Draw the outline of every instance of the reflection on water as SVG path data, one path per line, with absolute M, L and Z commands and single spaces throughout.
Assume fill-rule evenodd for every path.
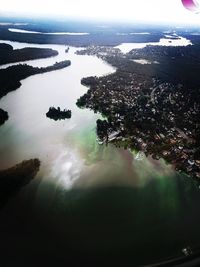
M 33 60 L 34 66 L 39 65 L 48 65 L 49 60 L 59 61 L 65 59 L 70 59 L 73 64 L 69 67 L 62 70 L 40 75 L 30 77 L 22 82 L 20 89 L 10 93 L 0 101 L 2 108 L 8 111 L 10 117 L 7 123 L 0 128 L 0 138 L 5 141 L 0 143 L 0 150 L 2 151 L 1 168 L 6 168 L 24 159 L 32 157 L 39 157 L 43 163 L 41 172 L 44 172 L 48 179 L 54 179 L 55 186 L 63 184 L 64 188 L 70 188 L 74 186 L 86 187 L 92 185 L 120 185 L 139 186 L 144 184 L 149 181 L 158 170 L 154 167 L 159 165 L 161 169 L 156 175 L 157 178 L 160 174 L 173 175 L 173 170 L 164 164 L 145 157 L 142 161 L 135 160 L 131 152 L 116 148 L 112 145 L 106 146 L 100 146 L 96 141 L 96 119 L 101 116 L 88 110 L 80 110 L 75 104 L 77 99 L 85 92 L 86 88 L 80 84 L 81 78 L 93 75 L 102 75 L 115 71 L 112 67 L 104 63 L 98 58 L 90 56 L 79 56 L 75 54 L 76 48 L 70 47 L 69 53 L 65 54 L 65 46 L 55 45 L 45 45 L 45 47 L 50 47 L 59 51 L 59 55 L 53 59 Z M 45 114 L 52 105 L 61 107 L 61 109 L 67 108 L 72 110 L 72 118 L 69 120 L 56 122 L 46 118 Z M 12 42 L 6 42 L 13 45 L 15 49 L 28 46 L 27 44 Z M 39 45 L 39 47 L 44 47 L 44 45 Z
M 65 46 L 52 46 L 50 48 L 59 49 L 60 55 L 53 60 L 60 60 L 69 59 L 73 62 L 71 66 L 62 70 L 30 77 L 22 82 L 22 86 L 17 90 L 8 94 L 8 95 L 1 99 L 0 103 L 2 108 L 8 111 L 10 117 L 7 123 L 0 128 L 0 132 L 1 140 L 5 141 L 0 143 L 0 150 L 3 151 L 1 161 L 1 167 L 7 167 L 25 158 L 32 156 L 42 157 L 46 162 L 50 161 L 58 156 L 57 152 L 62 144 L 62 150 L 68 144 L 70 136 L 77 132 L 83 127 L 89 127 L 92 123 L 94 132 L 95 122 L 98 116 L 87 110 L 81 110 L 77 108 L 75 103 L 78 97 L 87 89 L 80 84 L 81 77 L 92 75 L 103 75 L 115 71 L 113 68 L 94 57 L 79 57 L 74 54 L 76 48 L 70 48 L 69 53 L 65 54 Z M 61 107 L 62 109 L 67 108 L 72 110 L 72 118 L 69 120 L 56 122 L 46 118 L 45 114 L 52 105 Z M 48 64 L 49 59 L 35 60 L 34 64 L 39 63 Z M 26 46 L 24 44 L 14 43 L 14 48 Z
M 73 53 L 77 50 L 71 47 L 66 55 L 64 46 L 46 45 L 36 45 L 40 47 L 49 47 L 59 51 L 58 57 L 32 61 L 31 64 L 43 66 L 54 60 L 70 59 L 72 63 L 70 67 L 49 73 L 33 76 L 23 80 L 21 88 L 0 99 L 0 107 L 8 111 L 10 118 L 0 129 L 0 142 L 1 168 L 6 168 L 25 159 L 38 157 L 42 163 L 40 172 L 37 179 L 23 189 L 17 197 L 11 200 L 1 213 L 1 239 L 4 249 L 9 249 L 7 240 L 9 235 L 9 239 L 15 249 L 15 259 L 18 259 L 21 249 L 24 253 L 25 260 L 33 258 L 32 251 L 51 261 L 52 255 L 56 257 L 73 257 L 74 253 L 80 260 L 91 252 L 95 259 L 104 259 L 113 260 L 111 255 L 115 255 L 116 263 L 119 259 L 131 263 L 144 263 L 153 262 L 167 257 L 180 255 L 183 247 L 188 246 L 197 246 L 199 241 L 199 226 L 200 220 L 198 203 L 200 199 L 200 193 L 194 181 L 189 178 L 175 173 L 171 166 L 166 164 L 163 160 L 156 161 L 151 158 L 147 158 L 142 154 L 116 147 L 112 145 L 98 145 L 95 132 L 96 120 L 100 115 L 88 110 L 77 109 L 76 101 L 87 89 L 79 83 L 81 78 L 93 75 L 102 75 L 116 71 L 111 67 L 96 57 L 88 56 L 79 56 Z M 72 109 L 72 119 L 58 122 L 46 118 L 45 114 L 51 105 Z M 13 45 L 14 49 L 28 45 L 8 42 Z M 20 237 L 21 247 L 16 243 Z
M 180 177 L 170 176 L 162 176 L 152 180 L 143 187 L 121 186 L 109 186 L 107 185 L 95 187 L 85 187 L 84 183 L 78 185 L 67 191 L 60 185 L 55 189 L 51 184 L 47 184 L 39 189 L 35 205 L 36 212 L 40 214 L 40 223 L 44 228 L 49 227 L 49 232 L 54 233 L 56 228 L 56 236 L 59 240 L 60 255 L 66 255 L 64 248 L 67 248 L 69 260 L 71 259 L 71 251 L 78 251 L 79 259 L 88 255 L 93 255 L 98 263 L 100 259 L 104 259 L 104 264 L 109 262 L 116 262 L 121 266 L 130 266 L 127 264 L 146 264 L 171 257 L 182 256 L 181 249 L 188 245 L 198 244 L 199 236 L 198 225 L 200 222 L 199 209 L 195 202 L 199 202 L 200 198 L 199 190 L 188 180 Z M 98 172 L 93 172 L 94 179 L 98 176 Z M 120 173 L 122 179 L 126 178 L 126 174 Z M 107 178 L 110 179 L 110 172 Z M 61 246 L 60 242 L 65 242 Z

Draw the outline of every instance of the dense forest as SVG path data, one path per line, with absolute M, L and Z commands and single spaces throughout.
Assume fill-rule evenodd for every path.
M 21 64 L 12 66 L 5 69 L 0 69 L 0 98 L 4 96 L 8 93 L 14 90 L 15 90 L 21 86 L 21 84 L 20 80 L 24 79 L 32 75 L 39 74 L 52 71 L 61 69 L 70 66 L 71 62 L 68 60 L 60 62 L 54 64 L 54 65 L 43 68 L 33 67 L 25 64 Z M 0 110 L 0 125 L 2 125 L 8 118 L 8 114 L 5 110 Z
M 165 36 L 161 33 L 155 33 L 143 35 L 142 34 L 122 35 L 118 34 L 115 32 L 109 31 L 103 32 L 99 31 L 93 32 L 89 34 L 83 35 L 65 35 L 61 33 L 60 35 L 56 35 L 39 33 L 28 33 L 30 34 L 16 32 L 12 32 L 8 30 L 8 26 L 0 26 L 0 32 L 1 40 L 8 40 L 13 41 L 30 43 L 39 44 L 61 44 L 75 46 L 77 47 L 93 45 L 98 45 L 115 46 L 125 42 L 131 43 L 132 42 L 140 43 L 147 42 L 159 42 L 160 38 Z M 27 26 L 23 29 L 29 30 L 28 24 Z
M 9 67 L 5 69 L 1 69 L 0 72 L 0 98 L 5 95 L 9 92 L 15 90 L 21 86 L 20 80 L 24 79 L 30 76 L 35 74 L 39 74 L 56 70 L 64 68 L 69 66 L 72 63 L 68 60 L 66 60 L 44 68 L 33 67 L 25 64 L 21 64 Z
M 10 45 L 2 43 L 2 45 L 0 42 L 0 65 L 4 64 L 17 62 L 30 60 L 44 58 L 50 57 L 58 55 L 58 52 L 54 50 L 50 49 L 42 48 L 26 48 L 13 50 L 13 47 Z

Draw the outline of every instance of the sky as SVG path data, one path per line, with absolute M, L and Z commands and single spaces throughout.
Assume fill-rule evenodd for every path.
M 200 24 L 200 14 L 196 14 L 184 8 L 182 4 L 181 0 L 0 0 L 0 15 L 9 16 L 9 15 L 44 16 L 56 16 L 68 18 L 91 19 L 113 21 L 136 22 L 134 21 L 155 23 L 156 22 L 160 23 L 160 22 L 188 24 Z

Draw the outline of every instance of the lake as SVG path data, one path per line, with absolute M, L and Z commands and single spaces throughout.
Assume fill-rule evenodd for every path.
M 11 32 L 24 33 L 40 34 L 56 35 L 89 35 L 89 33 L 79 32 L 81 33 L 77 32 L 52 32 L 48 33 L 40 32 L 32 31 L 24 30 L 13 28 L 11 28 L 7 29 Z
M 150 157 L 146 158 L 144 154 L 116 147 L 112 145 L 99 145 L 96 139 L 96 120 L 102 116 L 86 109 L 79 109 L 76 105 L 76 100 L 88 90 L 80 84 L 81 78 L 94 75 L 100 76 L 115 72 L 114 68 L 96 57 L 75 55 L 76 48 L 70 47 L 69 52 L 65 53 L 66 46 L 54 45 L 36 45 L 2 41 L 11 44 L 15 49 L 25 47 L 46 47 L 58 50 L 59 55 L 48 59 L 33 60 L 26 62 L 33 66 L 46 66 L 61 60 L 71 59 L 71 66 L 64 69 L 48 73 L 32 76 L 22 81 L 21 87 L 15 91 L 8 94 L 0 100 L 0 107 L 9 112 L 9 120 L 0 129 L 0 143 L 1 169 L 7 168 L 23 160 L 38 157 L 41 161 L 41 168 L 36 178 L 28 185 L 23 188 L 17 196 L 12 198 L 1 211 L 0 218 L 1 251 L 9 251 L 14 265 L 27 266 L 27 262 L 38 264 L 38 260 L 57 264 L 67 259 L 81 264 L 91 262 L 94 266 L 113 263 L 125 266 L 132 266 L 156 262 L 176 257 L 183 256 L 182 249 L 189 246 L 195 251 L 199 248 L 200 233 L 199 229 L 200 219 L 200 209 L 198 205 L 200 198 L 200 190 L 196 182 L 186 176 L 175 172 L 172 166 L 167 164 L 162 160 L 154 160 Z M 64 121 L 54 121 L 45 117 L 50 106 L 58 106 L 72 110 L 72 118 Z
M 123 43 L 115 47 L 118 48 L 121 50 L 121 52 L 126 53 L 130 52 L 133 49 L 141 49 L 149 45 L 154 46 L 185 46 L 192 45 L 191 41 L 183 37 L 179 36 L 175 34 L 176 35 L 165 35 L 165 38 L 161 38 L 159 41 L 159 42 L 139 43 Z

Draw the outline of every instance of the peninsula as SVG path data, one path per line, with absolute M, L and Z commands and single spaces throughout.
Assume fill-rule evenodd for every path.
M 122 146 L 133 150 L 142 151 L 148 156 L 158 159 L 162 158 L 174 166 L 177 171 L 183 172 L 195 178 L 200 179 L 200 124 L 199 117 L 200 111 L 199 90 L 200 78 L 197 70 L 200 51 L 200 47 L 196 46 L 167 48 L 162 46 L 157 49 L 150 46 L 146 48 L 133 50 L 127 54 L 120 53 L 119 49 L 108 47 L 98 47 L 92 46 L 77 52 L 79 54 L 96 55 L 111 64 L 117 68 L 116 73 L 101 77 L 93 77 L 83 78 L 81 83 L 89 88 L 88 92 L 82 96 L 77 101 L 77 106 L 82 107 L 89 108 L 104 115 L 106 119 L 97 121 L 97 133 L 100 144 L 111 142 L 117 146 Z M 143 65 L 132 61 L 141 57 L 153 61 L 158 60 L 159 64 L 149 64 Z
M 21 84 L 20 80 L 24 79 L 32 75 L 45 73 L 48 72 L 56 70 L 62 69 L 71 65 L 71 61 L 67 60 L 59 62 L 56 62 L 54 65 L 43 68 L 33 67 L 26 64 L 21 64 L 12 66 L 5 69 L 0 69 L 0 98 L 4 96 L 8 93 L 17 89 L 21 86 Z M 0 125 L 5 121 L 8 116 L 9 115 L 2 111 L 1 110 L 0 115 L 0 116 L 2 123 L 0 123 Z
M 37 159 L 31 159 L 22 162 L 6 170 L 1 170 L 0 173 L 0 208 L 7 202 L 9 198 L 15 195 L 21 188 L 22 187 L 29 183 L 36 175 L 39 170 L 40 166 L 40 161 Z
M 3 123 L 4 124 L 5 121 L 8 120 L 8 113 L 0 108 L 0 127 Z
M 20 62 L 31 60 L 38 59 L 46 58 L 56 56 L 58 55 L 58 52 L 56 50 L 44 48 L 31 48 L 16 49 L 14 50 L 12 46 L 7 44 L 2 43 L 2 45 L 0 42 L 0 65 L 11 63 Z

